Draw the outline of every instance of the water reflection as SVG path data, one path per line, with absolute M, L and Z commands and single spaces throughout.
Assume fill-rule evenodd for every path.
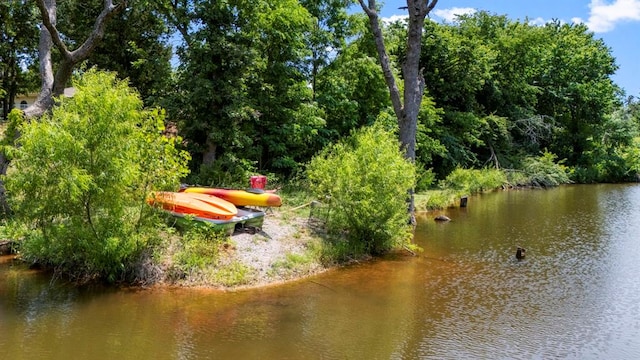
M 0 266 L 0 347 L 18 359 L 121 358 L 193 359 L 200 358 L 322 359 L 497 358 L 537 358 L 615 359 L 640 358 L 640 287 L 634 279 L 639 270 L 640 186 L 634 185 L 569 186 L 545 191 L 516 191 L 472 197 L 467 209 L 450 209 L 446 213 L 453 221 L 443 224 L 432 221 L 433 213 L 421 217 L 415 239 L 425 251 L 418 258 L 402 254 L 387 259 L 336 270 L 313 278 L 281 286 L 237 292 L 177 289 L 148 290 L 80 289 L 52 283 L 47 278 L 11 265 L 5 257 Z M 527 248 L 527 259 L 518 262 L 514 257 L 517 245 Z
M 420 356 L 438 358 L 454 349 L 456 356 L 487 357 L 497 353 L 506 358 L 555 357 L 568 358 L 636 358 L 640 352 L 638 317 L 636 302 L 640 297 L 640 290 L 632 280 L 639 267 L 628 259 L 640 255 L 640 247 L 631 234 L 637 234 L 640 215 L 637 207 L 629 206 L 640 201 L 640 190 L 637 186 L 595 187 L 572 187 L 541 192 L 511 192 L 503 195 L 508 199 L 498 207 L 491 204 L 500 197 L 490 196 L 473 203 L 482 211 L 454 210 L 448 215 L 455 220 L 462 211 L 463 224 L 457 224 L 446 230 L 436 224 L 424 220 L 425 229 L 421 233 L 430 238 L 422 240 L 432 253 L 442 254 L 442 258 L 455 266 L 457 280 L 448 278 L 452 271 L 429 284 L 427 292 L 435 293 L 434 303 L 444 303 L 448 308 L 435 310 L 445 316 L 441 319 L 427 318 L 427 324 L 439 327 L 432 336 L 422 336 Z M 511 259 L 517 243 L 527 248 L 527 259 L 521 263 Z M 615 312 L 616 308 L 629 312 Z M 611 250 L 624 248 L 624 252 Z

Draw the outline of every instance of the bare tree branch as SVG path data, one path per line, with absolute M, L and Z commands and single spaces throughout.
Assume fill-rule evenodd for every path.
M 358 0 L 365 13 L 368 15 L 371 28 L 374 38 L 385 81 L 389 89 L 391 100 L 397 118 L 400 119 L 404 117 L 404 109 L 397 84 L 391 68 L 391 64 L 384 42 L 382 31 L 380 27 L 378 15 L 376 9 L 376 0 L 368 0 L 368 7 L 363 0 Z
M 92 32 L 81 46 L 77 49 L 73 51 L 69 51 L 65 44 L 61 39 L 59 32 L 56 27 L 55 20 L 51 22 L 51 18 L 55 16 L 56 7 L 55 0 L 37 0 L 36 2 L 42 16 L 43 24 L 50 34 L 53 43 L 62 54 L 64 58 L 75 63 L 85 60 L 90 54 L 104 34 L 105 27 L 109 19 L 127 5 L 127 1 L 123 0 L 120 4 L 114 5 L 112 0 L 104 0 L 103 8 L 96 20 Z
M 60 51 L 63 57 L 68 58 L 70 57 L 70 53 L 67 48 L 65 44 L 61 41 L 60 35 L 56 27 L 56 4 L 55 0 L 37 0 L 36 2 L 38 7 L 40 11 L 44 26 L 47 30 L 51 39 L 55 45 Z
M 111 18 L 127 6 L 127 0 L 121 0 L 120 4 L 114 5 L 112 0 L 104 0 L 103 10 L 96 19 L 93 30 L 84 43 L 79 48 L 72 52 L 72 58 L 77 63 L 86 59 L 104 36 L 106 25 Z
M 92 31 L 80 47 L 73 51 L 69 50 L 64 43 L 56 26 L 56 17 L 57 7 L 56 0 L 35 0 L 41 13 L 42 21 L 39 48 L 40 72 L 42 80 L 40 92 L 35 102 L 24 111 L 26 118 L 32 118 L 39 117 L 53 106 L 53 98 L 62 94 L 64 89 L 71 77 L 74 67 L 79 63 L 87 59 L 104 35 L 106 25 L 113 16 L 126 7 L 128 0 L 122 0 L 118 5 L 114 5 L 112 0 L 104 0 L 103 8 L 96 20 Z M 53 72 L 53 66 L 51 56 L 51 50 L 54 45 L 62 55 L 62 59 L 55 74 Z

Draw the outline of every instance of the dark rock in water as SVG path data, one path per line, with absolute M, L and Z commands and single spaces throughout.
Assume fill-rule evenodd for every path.
M 452 220 L 450 218 L 444 215 L 439 215 L 434 218 L 435 221 L 440 221 L 444 222 Z
M 524 259 L 525 257 L 526 249 L 519 247 L 517 247 L 516 256 L 517 259 L 520 260 Z

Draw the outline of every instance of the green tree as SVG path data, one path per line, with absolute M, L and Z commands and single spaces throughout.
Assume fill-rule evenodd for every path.
M 594 38 L 585 26 L 553 23 L 541 27 L 482 12 L 471 15 L 461 16 L 456 22 L 448 24 L 426 23 L 425 28 L 430 35 L 423 38 L 421 63 L 424 68 L 425 84 L 436 105 L 443 109 L 442 122 L 433 129 L 434 136 L 448 149 L 443 156 L 435 156 L 432 164 L 441 178 L 456 167 L 482 167 L 491 162 L 496 167 L 520 167 L 522 158 L 536 156 L 545 149 L 567 161 L 567 166 L 589 167 L 595 154 L 608 152 L 601 135 L 616 127 L 609 116 L 618 102 L 619 91 L 610 78 L 616 69 L 615 60 L 603 42 Z M 398 61 L 404 60 L 403 48 L 398 48 Z
M 379 123 L 356 131 L 351 137 L 327 148 L 312 160 L 307 169 L 307 174 L 313 192 L 320 199 L 330 198 L 329 218 L 327 225 L 330 232 L 346 236 L 346 256 L 350 257 L 365 254 L 379 254 L 401 245 L 410 238 L 410 228 L 407 224 L 406 189 L 413 188 L 415 181 L 415 167 L 399 149 L 397 135 L 384 129 Z
M 585 24 L 573 25 L 553 23 L 545 26 L 545 32 L 550 40 L 545 52 L 542 71 L 537 79 L 542 89 L 538 102 L 538 112 L 552 117 L 558 126 L 550 150 L 561 158 L 566 158 L 571 165 L 580 163 L 584 151 L 591 151 L 587 140 L 595 135 L 598 126 L 614 109 L 618 100 L 619 90 L 610 79 L 617 67 L 610 50 L 601 39 L 595 39 L 593 33 L 589 32 Z
M 640 135 L 640 129 L 629 107 L 621 106 L 609 115 L 604 117 L 602 121 L 594 127 L 593 136 L 586 139 L 587 149 L 583 153 L 574 175 L 578 182 L 605 182 L 636 181 L 640 167 L 640 158 L 638 154 L 637 140 Z
M 246 30 L 255 16 L 254 7 L 239 1 L 196 1 L 194 2 L 176 2 L 174 8 L 168 9 L 166 15 L 183 36 L 183 43 L 178 50 L 180 62 L 177 72 L 177 95 L 170 99 L 164 99 L 171 118 L 178 122 L 180 132 L 188 142 L 188 149 L 193 157 L 192 168 L 195 172 L 201 166 L 210 166 L 218 160 L 223 159 L 225 153 L 251 147 L 251 139 L 248 135 L 253 130 L 248 121 L 258 115 L 247 95 L 247 83 L 249 77 L 258 76 L 257 51 L 252 46 L 253 40 Z
M 476 37 L 472 36 L 473 32 L 459 24 L 438 24 L 434 22 L 429 22 L 424 25 L 429 36 L 423 37 L 421 60 L 426 87 L 435 104 L 442 109 L 440 122 L 436 122 L 431 130 L 435 139 L 448 150 L 436 152 L 431 164 L 439 177 L 443 178 L 450 172 L 458 167 L 480 167 L 497 152 L 495 144 L 505 139 L 504 121 L 492 114 L 487 114 L 478 100 L 478 95 L 490 79 L 496 56 L 496 52 Z M 403 48 L 399 48 L 398 57 L 400 61 L 405 57 Z M 481 160 L 478 153 L 486 149 L 486 158 Z
M 135 0 L 128 0 L 128 6 L 107 23 L 103 37 L 85 63 L 88 68 L 95 66 L 104 70 L 116 72 L 121 79 L 128 79 L 129 83 L 139 92 L 146 105 L 160 105 L 160 100 L 168 96 L 167 92 L 172 80 L 172 72 L 171 65 L 172 49 L 168 43 L 169 33 L 169 28 L 162 17 L 158 16 L 159 12 L 158 8 L 162 3 L 157 1 Z M 62 2 L 59 7 L 59 30 L 71 39 L 84 39 L 91 33 L 93 26 L 93 21 L 99 14 L 103 5 L 103 0 L 81 1 L 76 0 Z
M 262 67 L 259 76 L 251 79 L 249 93 L 259 115 L 255 120 L 254 147 L 259 168 L 272 170 L 288 176 L 297 170 L 299 163 L 307 161 L 314 153 L 309 149 L 318 149 L 317 142 L 318 129 L 324 127 L 325 123 L 321 113 L 313 101 L 313 90 L 308 87 L 308 79 L 305 75 L 305 61 L 311 54 L 304 37 L 312 28 L 312 18 L 308 11 L 295 0 L 280 0 L 256 3 L 258 10 L 255 26 L 252 30 L 259 40 L 255 45 L 260 53 Z
M 184 45 L 178 52 L 181 59 L 178 88 L 180 96 L 175 98 L 170 106 L 172 117 L 178 121 L 179 129 L 184 136 L 194 157 L 193 169 L 217 167 L 222 162 L 229 163 L 221 170 L 233 172 L 239 167 L 252 167 L 285 175 L 291 174 L 301 162 L 307 161 L 318 147 L 318 130 L 324 126 L 321 112 L 313 101 L 313 91 L 309 88 L 306 73 L 306 62 L 310 55 L 304 35 L 311 31 L 312 19 L 307 10 L 295 1 L 288 0 L 248 2 L 235 1 L 212 1 L 178 2 L 170 18 L 177 22 L 176 27 L 183 34 Z
M 312 25 L 305 37 L 306 47 L 311 50 L 311 55 L 306 62 L 307 77 L 310 78 L 311 87 L 315 96 L 317 78 L 319 73 L 324 67 L 330 63 L 332 58 L 342 50 L 346 45 L 346 38 L 353 35 L 353 28 L 346 10 L 351 1 L 345 0 L 304 0 L 299 3 L 309 12 L 312 17 Z
M 368 37 L 362 37 L 352 42 L 326 67 L 319 73 L 316 88 L 316 101 L 325 114 L 326 126 L 322 135 L 329 141 L 335 141 L 350 134 L 351 130 L 373 124 L 381 112 L 391 106 L 383 75 L 375 56 L 375 50 L 369 48 Z
M 24 122 L 20 127 L 19 146 L 11 150 L 12 164 L 5 179 L 7 189 L 17 220 L 33 230 L 22 243 L 24 258 L 51 266 L 62 273 L 83 278 L 99 277 L 112 281 L 121 280 L 126 276 L 130 265 L 153 243 L 155 228 L 151 208 L 144 203 L 151 190 L 177 188 L 180 178 L 186 174 L 187 155 L 175 149 L 176 140 L 162 136 L 164 113 L 158 110 L 143 110 L 140 96 L 112 73 L 97 72 L 92 70 L 83 75 L 74 85 L 77 91 L 73 98 L 61 99 L 60 105 L 38 122 Z
M 53 107 L 55 97 L 62 95 L 71 78 L 74 68 L 89 57 L 96 46 L 104 35 L 106 24 L 119 12 L 126 6 L 126 0 L 114 5 L 113 0 L 105 0 L 102 5 L 101 10 L 95 18 L 91 32 L 86 36 L 85 40 L 75 39 L 70 39 L 60 32 L 57 27 L 58 8 L 56 0 L 36 0 L 42 22 L 38 47 L 41 83 L 40 93 L 35 102 L 25 110 L 25 115 L 29 118 L 37 118 Z M 59 52 L 59 61 L 54 71 L 53 61 L 54 49 Z
M 37 83 L 33 71 L 36 59 L 37 37 L 36 17 L 37 9 L 32 3 L 15 0 L 0 2 L 0 118 L 4 118 L 12 108 L 17 94 L 26 93 L 35 89 Z
M 400 93 L 385 44 L 378 14 L 377 4 L 375 0 L 369 0 L 366 6 L 364 0 L 358 0 L 363 10 L 368 16 L 379 59 L 388 88 L 394 112 L 398 121 L 399 137 L 402 148 L 405 152 L 405 156 L 412 161 L 415 161 L 416 138 L 418 123 L 418 117 L 425 87 L 425 80 L 420 69 L 420 56 L 425 18 L 437 4 L 438 0 L 407 0 L 407 9 L 409 14 L 407 26 L 406 51 L 406 57 L 401 67 L 404 86 L 402 97 Z M 409 189 L 408 211 L 411 217 L 411 222 L 415 224 L 414 213 L 414 204 L 413 189 Z
M 59 32 L 57 26 L 57 0 L 36 0 L 42 22 L 38 46 L 38 59 L 41 84 L 39 93 L 34 103 L 28 106 L 24 111 L 24 116 L 30 119 L 37 119 L 53 107 L 55 98 L 62 95 L 71 78 L 74 68 L 83 61 L 87 59 L 104 35 L 105 27 L 109 20 L 125 7 L 126 1 L 121 2 L 115 6 L 112 0 L 105 0 L 100 12 L 95 19 L 92 30 L 83 42 L 76 39 L 75 42 Z M 4 184 L 0 182 L 0 206 L 4 212 L 9 211 L 5 196 Z M 4 175 L 8 165 L 7 157 L 2 153 L 0 157 L 0 175 Z M 54 48 L 59 54 L 58 62 L 54 73 Z

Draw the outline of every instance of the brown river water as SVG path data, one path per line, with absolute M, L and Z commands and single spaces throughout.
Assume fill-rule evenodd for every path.
M 640 184 L 566 186 L 554 189 L 498 192 L 470 198 L 468 208 L 444 211 L 453 221 L 446 223 L 433 222 L 434 212 L 420 215 L 415 241 L 425 250 L 416 257 L 403 254 L 340 269 L 284 285 L 232 292 L 191 289 L 127 290 L 98 287 L 74 288 L 13 264 L 10 257 L 0 257 L 0 359 L 595 359 L 639 359 L 640 351 Z M 525 260 L 514 259 L 517 245 L 527 249 Z

